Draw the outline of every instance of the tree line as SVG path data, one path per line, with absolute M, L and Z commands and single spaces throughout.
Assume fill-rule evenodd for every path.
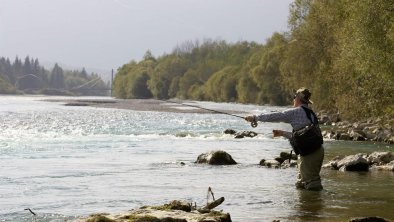
M 88 74 L 84 68 L 81 71 L 77 70 L 64 70 L 56 63 L 52 69 L 48 70 L 41 66 L 37 58 L 35 59 L 25 56 L 27 57 L 23 60 L 17 57 L 12 61 L 8 58 L 4 57 L 0 57 L 0 93 L 5 94 L 16 94 L 20 93 L 43 94 L 72 95 L 109 95 L 108 91 L 102 90 L 109 88 L 109 83 L 105 84 L 99 75 L 94 73 Z
M 153 98 L 166 99 L 175 97 L 183 99 L 262 104 L 285 105 L 291 102 L 294 89 L 304 86 L 312 90 L 315 109 L 336 111 L 348 120 L 375 117 L 385 117 L 392 119 L 394 114 L 394 0 L 362 0 L 358 1 L 342 0 L 331 1 L 295 0 L 289 7 L 288 31 L 284 33 L 275 33 L 263 44 L 244 41 L 230 44 L 222 40 L 189 41 L 175 47 L 172 52 L 155 58 L 148 50 L 141 61 L 132 61 L 118 69 L 113 85 L 115 97 L 124 98 Z

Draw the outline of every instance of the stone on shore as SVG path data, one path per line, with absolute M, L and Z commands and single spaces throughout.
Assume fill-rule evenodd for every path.
M 380 118 L 371 118 L 363 121 L 359 121 L 352 123 L 346 121 L 342 121 L 338 113 L 328 113 L 325 111 L 321 111 L 317 113 L 319 119 L 319 123 L 326 126 L 322 132 L 322 133 L 325 138 L 339 140 L 367 141 L 381 142 L 390 144 L 394 144 L 394 119 L 389 117 L 385 117 L 386 121 Z
M 199 155 L 195 163 L 206 163 L 212 165 L 233 165 L 238 163 L 233 159 L 231 155 L 224 151 L 220 150 L 215 150 L 217 151 L 212 151 L 205 153 Z

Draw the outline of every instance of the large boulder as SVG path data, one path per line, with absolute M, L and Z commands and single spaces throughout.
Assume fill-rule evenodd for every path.
M 224 151 L 220 150 L 215 150 L 217 151 L 211 151 L 207 153 L 200 154 L 197 159 L 195 163 L 206 163 L 212 165 L 230 165 L 237 164 L 237 162 L 233 159 L 231 155 Z
M 369 170 L 369 166 L 368 161 L 364 157 L 365 155 L 360 153 L 359 154 L 353 155 L 348 156 L 338 161 L 337 166 L 338 167 L 340 171 L 367 171 Z

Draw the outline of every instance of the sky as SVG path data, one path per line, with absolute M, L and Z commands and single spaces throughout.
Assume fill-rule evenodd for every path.
M 291 0 L 0 0 L 0 56 L 10 58 L 12 62 L 17 56 L 23 59 L 27 56 L 38 59 L 42 65 L 56 62 L 70 67 L 106 71 L 116 69 L 132 60 L 140 61 L 147 50 L 151 51 L 154 56 L 160 56 L 166 53 L 171 53 L 176 46 L 188 41 L 197 41 L 201 42 L 205 39 L 224 40 L 231 44 L 240 41 L 254 41 L 258 43 L 264 43 L 275 32 L 283 32 L 288 30 L 287 22 Z

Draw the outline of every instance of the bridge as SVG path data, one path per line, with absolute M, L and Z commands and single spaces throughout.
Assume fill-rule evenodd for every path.
M 21 90 L 27 92 L 32 91 L 43 90 L 55 92 L 64 92 L 62 93 L 71 92 L 76 92 L 97 91 L 97 92 L 104 91 L 110 91 L 109 95 L 112 96 L 112 85 L 111 83 L 110 88 L 94 88 L 101 80 L 101 78 L 99 77 L 93 79 L 87 82 L 69 89 L 65 88 L 54 88 L 36 87 L 22 88 L 20 82 L 22 80 L 26 79 L 30 80 L 37 81 L 36 85 L 40 85 L 44 86 L 45 84 L 43 80 L 38 76 L 34 74 L 29 74 L 18 77 L 15 83 L 15 87 L 17 90 Z

